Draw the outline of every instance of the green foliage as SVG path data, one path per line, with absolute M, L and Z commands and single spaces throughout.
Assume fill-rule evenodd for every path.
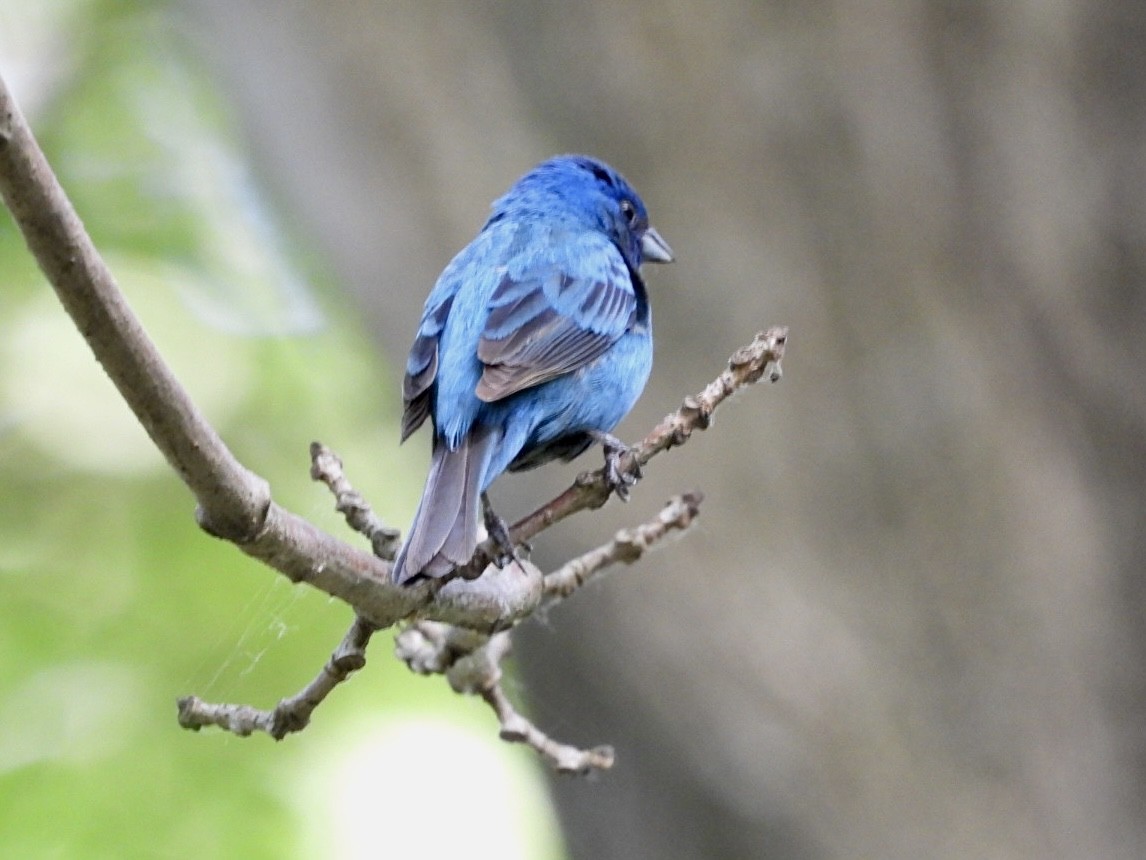
M 477 703 L 458 700 L 439 682 L 413 678 L 389 658 L 387 637 L 377 637 L 368 669 L 321 707 L 308 731 L 283 743 L 178 729 L 174 699 L 188 693 L 268 707 L 313 677 L 351 620 L 348 608 L 291 584 L 195 528 L 192 498 L 162 462 L 58 306 L 7 216 L 0 218 L 0 550 L 0 857 L 263 857 L 348 856 L 354 847 L 329 812 L 358 743 L 378 743 L 386 726 L 439 710 L 511 779 L 506 790 L 525 804 L 506 825 L 532 857 L 554 854 L 551 821 L 531 761 L 497 744 L 493 720 Z M 65 29 L 73 67 L 36 96 L 32 122 L 61 180 L 149 332 L 206 414 L 244 462 L 271 481 L 276 499 L 337 534 L 346 534 L 324 489 L 308 480 L 307 444 L 318 437 L 342 453 L 355 480 L 387 521 L 404 524 L 417 498 L 423 460 L 397 448 L 396 373 L 382 369 L 368 339 L 325 283 L 321 265 L 300 255 L 252 179 L 226 110 L 162 7 L 144 3 L 58 3 L 59 18 L 38 23 Z M 378 773 L 379 815 L 410 816 L 394 802 L 393 774 Z

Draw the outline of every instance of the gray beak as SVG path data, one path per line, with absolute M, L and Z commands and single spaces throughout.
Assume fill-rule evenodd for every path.
M 654 228 L 650 226 L 641 237 L 641 246 L 642 262 L 666 263 L 673 262 L 674 258 L 672 250 Z

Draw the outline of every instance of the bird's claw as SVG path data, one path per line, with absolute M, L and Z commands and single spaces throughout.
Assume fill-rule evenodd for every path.
M 501 569 L 517 559 L 517 553 L 509 534 L 509 528 L 505 521 L 493 509 L 487 495 L 483 492 L 482 497 L 483 516 L 488 535 L 492 540 L 496 549 L 496 555 L 490 560 L 497 568 Z
M 635 485 L 642 476 L 641 466 L 634 457 L 630 457 L 627 467 L 623 466 L 624 456 L 632 454 L 632 449 L 618 438 L 606 433 L 599 433 L 595 436 L 601 442 L 605 456 L 604 477 L 609 488 L 623 503 L 628 501 L 631 487 Z

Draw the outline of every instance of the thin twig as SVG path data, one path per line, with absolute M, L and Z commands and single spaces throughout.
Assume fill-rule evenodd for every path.
M 311 462 L 310 478 L 324 483 L 335 496 L 336 510 L 344 516 L 349 527 L 365 536 L 370 541 L 375 556 L 392 562 L 400 545 L 400 531 L 386 526 L 377 516 L 361 494 L 353 488 L 343 471 L 343 461 L 331 450 L 319 442 L 312 442 L 310 448 Z
M 312 713 L 336 687 L 366 664 L 365 650 L 376 627 L 363 619 L 358 617 L 322 669 L 310 683 L 294 696 L 281 700 L 273 710 L 262 710 L 246 705 L 206 702 L 192 695 L 178 699 L 178 721 L 183 728 L 197 730 L 204 726 L 216 726 L 240 736 L 247 736 L 256 731 L 265 732 L 276 740 L 282 740 L 287 734 L 300 731 L 308 725 Z
M 411 671 L 421 675 L 446 674 L 458 660 L 471 654 L 486 645 L 490 640 L 490 635 L 435 621 L 423 620 L 411 624 L 401 631 L 395 639 L 395 656 L 407 665 Z
M 740 348 L 729 358 L 727 368 L 698 394 L 686 397 L 679 409 L 668 415 L 637 445 L 621 458 L 619 467 L 623 472 L 641 468 L 658 454 L 672 447 L 683 445 L 695 431 L 709 429 L 715 409 L 741 389 L 767 376 L 770 382 L 780 381 L 782 374 L 781 364 L 787 344 L 788 327 L 776 326 L 757 334 L 752 342 Z M 510 530 L 511 541 L 519 546 L 552 525 L 582 510 L 598 508 L 607 501 L 612 490 L 603 469 L 583 474 L 563 493 L 514 524 Z M 471 565 L 485 565 L 495 550 L 488 539 L 480 547 Z
M 698 515 L 703 496 L 698 490 L 673 497 L 653 520 L 635 527 L 619 530 L 610 542 L 572 559 L 544 577 L 544 592 L 546 597 L 567 598 L 598 572 L 616 563 L 633 564 L 671 532 L 687 530 Z
M 482 697 L 496 713 L 501 727 L 498 735 L 505 741 L 525 744 L 537 752 L 559 773 L 582 775 L 594 770 L 609 770 L 613 765 L 616 758 L 612 746 L 603 745 L 588 749 L 582 749 L 555 741 L 515 710 L 499 683 L 481 692 Z
M 502 688 L 502 662 L 511 653 L 512 645 L 509 630 L 485 637 L 435 622 L 417 622 L 402 632 L 396 639 L 396 655 L 419 674 L 443 674 L 454 691 L 460 694 L 480 696 L 493 710 L 499 722 L 499 735 L 504 741 L 528 745 L 560 773 L 577 774 L 609 769 L 615 760 L 612 747 L 601 746 L 585 750 L 554 740 L 516 710 Z
M 510 631 L 502 631 L 489 636 L 436 621 L 422 621 L 409 625 L 396 639 L 396 656 L 418 674 L 443 674 L 457 693 L 480 696 L 494 711 L 500 725 L 499 736 L 504 740 L 530 746 L 560 773 L 579 774 L 612 768 L 615 758 L 613 749 L 608 746 L 583 749 L 554 740 L 516 710 L 503 690 L 501 663 L 511 651 Z M 673 497 L 653 520 L 633 528 L 619 531 L 611 542 L 582 555 L 544 577 L 544 592 L 547 597 L 564 600 L 597 572 L 617 562 L 632 564 L 672 532 L 686 530 L 698 516 L 703 494 L 695 492 Z

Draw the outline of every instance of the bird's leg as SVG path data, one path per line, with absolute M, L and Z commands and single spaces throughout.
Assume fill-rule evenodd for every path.
M 494 510 L 487 493 L 483 492 L 481 496 L 484 522 L 488 533 L 497 548 L 497 555 L 492 562 L 499 568 L 503 568 L 517 557 L 515 548 L 510 538 L 508 524 Z
M 630 489 L 642 476 L 640 466 L 635 459 L 631 459 L 631 466 L 627 469 L 622 469 L 622 458 L 631 452 L 631 448 L 612 434 L 601 431 L 590 431 L 590 435 L 602 445 L 605 458 L 605 477 L 609 486 L 622 501 L 628 501 Z

